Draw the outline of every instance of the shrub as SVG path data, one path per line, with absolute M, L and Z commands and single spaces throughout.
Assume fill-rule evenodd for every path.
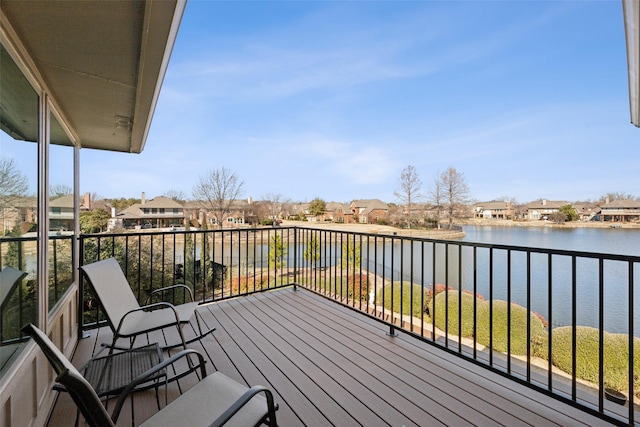
M 446 326 L 450 334 L 457 335 L 461 333 L 461 337 L 473 338 L 480 344 L 488 347 L 490 343 L 490 302 L 485 300 L 480 296 L 475 296 L 470 292 L 463 291 L 461 295 L 462 307 L 461 317 L 462 325 L 458 324 L 459 299 L 460 293 L 456 291 L 449 291 L 445 293 L 437 293 L 435 303 L 436 307 L 435 326 L 444 331 Z M 527 351 L 527 309 L 516 304 L 511 304 L 511 328 L 508 327 L 508 305 L 506 301 L 494 300 L 493 305 L 493 333 L 492 340 L 493 350 L 506 353 L 508 349 L 508 330 L 510 334 L 510 346 L 511 354 L 518 355 L 524 355 Z M 546 341 L 546 332 L 543 322 L 534 312 L 529 313 L 531 321 L 531 355 L 545 357 Z M 474 324 L 473 310 L 474 298 L 476 305 L 476 330 L 474 338 Z M 446 315 L 447 297 L 448 299 L 448 323 L 445 319 Z M 429 308 L 433 314 L 433 302 Z
M 382 300 L 383 292 L 378 290 L 376 305 L 380 305 L 384 304 L 384 308 L 391 309 L 395 312 L 420 318 L 423 311 L 421 304 L 423 294 L 426 302 L 428 291 L 421 286 L 416 284 L 412 284 L 408 282 L 395 282 L 384 287 L 384 301 Z M 391 307 L 391 299 L 393 295 L 393 307 Z M 425 321 L 430 320 L 430 317 L 425 316 Z M 413 293 L 413 306 L 411 306 L 412 298 Z M 402 298 L 402 309 L 400 305 Z
M 347 287 L 347 297 L 354 300 L 359 300 L 364 301 L 368 300 L 369 296 L 369 282 L 367 274 L 353 274 L 351 275 L 347 275 L 346 279 Z
M 604 332 L 604 352 L 603 369 L 605 386 L 621 391 L 628 391 L 628 358 L 629 352 L 628 335 Z M 598 384 L 599 372 L 599 336 L 598 329 L 590 327 L 578 326 L 576 330 L 576 377 Z M 552 352 L 552 364 L 565 371 L 571 373 L 572 367 L 572 330 L 570 326 L 554 328 L 552 334 L 553 345 Z M 634 389 L 640 398 L 640 338 L 634 338 Z
M 473 306 L 474 296 L 465 292 L 461 294 L 458 291 L 450 290 L 446 292 L 438 292 L 438 287 L 436 287 L 435 310 L 433 301 L 431 301 L 429 309 L 434 319 L 434 323 L 436 327 L 453 335 L 459 335 L 461 332 L 461 337 L 473 337 L 473 327 L 474 323 L 473 314 Z M 459 296 L 461 295 L 462 305 L 462 325 L 459 324 Z
M 513 355 L 525 355 L 527 351 L 527 317 L 530 317 L 530 324 L 531 354 L 537 356 L 544 356 L 546 347 L 546 329 L 541 319 L 533 312 L 528 312 L 527 308 L 511 303 L 511 326 L 508 325 L 508 305 L 507 301 L 493 300 L 493 350 L 507 353 L 508 347 L 508 337 L 510 332 L 510 350 Z M 490 305 L 489 301 L 482 301 L 478 306 L 478 323 L 476 340 L 482 345 L 489 346 L 489 335 Z
M 258 290 L 267 289 L 269 286 L 268 276 L 265 274 L 260 274 L 262 275 L 247 277 L 249 276 L 234 276 L 231 280 L 231 294 L 233 295 L 242 294 Z

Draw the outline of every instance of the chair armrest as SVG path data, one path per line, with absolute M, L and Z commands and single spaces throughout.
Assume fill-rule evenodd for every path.
M 187 349 L 181 351 L 141 374 L 125 387 L 118 397 L 113 413 L 111 417 L 114 423 L 116 423 L 121 411 L 122 407 L 125 402 L 128 395 L 132 393 L 138 385 L 144 383 L 146 380 L 173 363 L 182 358 L 193 354 L 197 356 L 198 362 L 195 368 L 200 367 L 200 374 L 203 379 L 206 375 L 205 360 L 201 353 L 193 349 Z M 188 359 L 190 364 L 192 359 Z
M 124 314 L 120 320 L 118 325 L 116 329 L 116 334 L 120 336 L 120 331 L 123 324 L 128 315 L 140 311 L 146 311 L 149 309 L 170 308 L 173 312 L 177 323 L 179 324 L 179 316 L 174 306 L 167 302 L 159 302 L 156 303 L 145 305 L 135 309 L 133 309 Z
M 259 393 L 264 392 L 267 400 L 268 414 L 270 421 L 274 421 L 276 407 L 274 403 L 272 392 L 264 386 L 253 386 L 248 390 L 239 398 L 222 414 L 215 420 L 213 422 L 209 427 L 216 427 L 223 426 L 228 421 L 245 405 L 256 395 Z
M 151 301 L 154 294 L 162 292 L 166 292 L 166 291 L 179 288 L 183 288 L 187 290 L 188 293 L 191 300 L 192 301 L 194 301 L 193 293 L 191 289 L 187 285 L 183 284 L 177 284 L 173 285 L 153 290 L 149 293 L 146 299 L 146 303 Z

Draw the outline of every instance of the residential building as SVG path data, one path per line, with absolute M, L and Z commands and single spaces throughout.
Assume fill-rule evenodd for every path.
M 338 223 L 354 223 L 355 221 L 349 205 L 347 204 L 336 202 L 327 202 L 325 212 L 322 218 L 326 221 L 330 221 Z
M 388 204 L 378 199 L 364 199 L 360 200 L 355 200 L 351 202 L 350 207 L 352 213 L 356 218 L 358 223 L 375 224 L 381 219 L 386 218 L 389 210 Z
M 488 202 L 476 203 L 474 206 L 475 217 L 482 219 L 512 219 L 514 214 L 514 210 L 512 207 L 510 202 L 502 201 L 490 201 Z
M 542 220 L 549 219 L 548 217 L 553 214 L 558 212 L 561 207 L 571 203 L 564 201 L 552 201 L 544 199 L 540 199 L 526 204 L 524 208 L 525 212 L 525 218 L 531 220 Z
M 600 208 L 600 217 L 601 221 L 622 222 L 640 222 L 640 202 L 636 200 L 615 200 L 604 204 Z
M 50 224 L 49 229 L 53 231 L 69 231 L 74 229 L 75 208 L 74 195 L 70 194 L 51 200 L 49 206 L 49 218 Z
M 576 212 L 579 221 L 591 221 L 597 219 L 600 211 L 600 208 L 597 203 L 591 202 L 573 202 L 572 206 Z
M 5 206 L 0 207 L 0 214 L 2 222 L 2 235 L 13 230 L 16 225 L 20 225 L 23 233 L 27 231 L 32 225 L 37 223 L 37 198 L 33 197 L 20 197 Z
M 183 205 L 169 198 L 162 196 L 147 201 L 143 193 L 141 202 L 133 205 L 115 214 L 109 222 L 110 229 L 117 228 L 134 229 L 183 227 L 185 216 Z

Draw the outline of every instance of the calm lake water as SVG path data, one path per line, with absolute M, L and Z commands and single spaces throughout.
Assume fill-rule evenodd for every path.
M 466 236 L 462 241 L 534 247 L 539 248 L 557 249 L 640 256 L 640 229 L 602 228 L 574 228 L 540 227 L 510 227 L 488 226 L 463 226 Z
M 468 226 L 463 228 L 467 236 L 462 241 L 578 251 L 640 256 L 640 229 L 591 228 L 579 228 L 563 229 L 548 227 L 508 227 Z M 604 329 L 610 332 L 627 333 L 629 321 L 628 286 L 629 279 L 628 264 L 620 262 L 606 262 L 604 266 Z M 576 302 L 577 324 L 596 327 L 599 323 L 598 309 L 599 303 L 599 282 L 597 261 L 583 260 L 577 264 L 576 274 L 577 280 L 577 297 Z M 565 261 L 561 260 L 553 264 L 552 319 L 552 326 L 571 325 L 572 307 L 571 271 L 570 258 Z M 549 318 L 547 279 L 548 272 L 546 256 L 532 257 L 532 278 L 531 301 L 532 309 Z M 640 336 L 640 266 L 636 266 L 634 273 L 634 335 Z M 518 271 L 518 263 L 513 263 L 514 268 L 511 272 L 515 286 L 521 288 L 521 282 L 526 280 L 526 272 Z M 499 277 L 504 273 L 506 262 L 498 257 L 494 260 L 496 270 L 495 274 Z M 512 293 L 514 300 L 524 305 L 523 300 L 526 300 L 526 292 L 521 289 Z

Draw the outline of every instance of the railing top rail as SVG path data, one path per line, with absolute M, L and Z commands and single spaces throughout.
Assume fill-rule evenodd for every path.
M 342 230 L 334 230 L 306 227 L 294 227 L 303 230 L 311 230 L 322 233 L 345 234 L 364 236 L 374 238 L 408 241 L 427 242 L 437 244 L 484 248 L 489 249 L 533 253 L 585 258 L 602 259 L 635 263 L 640 263 L 640 256 L 580 251 L 568 250 L 549 248 L 541 248 L 522 246 L 476 242 L 460 241 L 444 239 L 438 239 L 426 237 L 396 235 L 381 233 L 371 233 Z

